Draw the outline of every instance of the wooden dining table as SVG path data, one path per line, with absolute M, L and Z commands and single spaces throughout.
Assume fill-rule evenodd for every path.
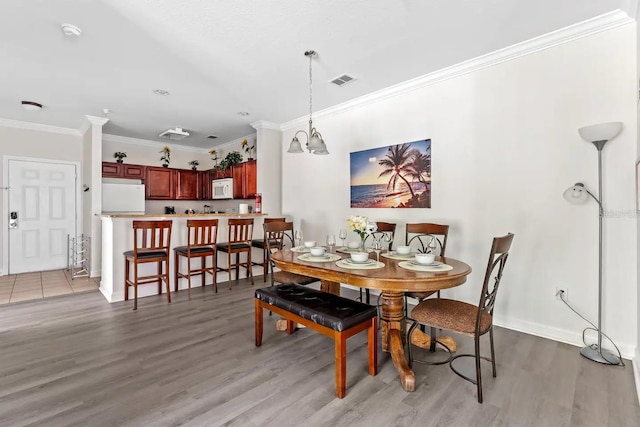
M 380 261 L 384 263 L 384 267 L 372 269 L 347 269 L 336 265 L 336 261 L 316 262 L 299 260 L 300 253 L 285 249 L 274 253 L 271 257 L 277 267 L 281 270 L 317 278 L 321 280 L 321 290 L 339 295 L 341 283 L 363 288 L 381 290 L 382 350 L 389 353 L 399 374 L 402 386 L 407 391 L 415 391 L 415 375 L 408 365 L 403 344 L 406 335 L 405 308 L 404 292 L 436 291 L 459 286 L 466 282 L 466 277 L 472 271 L 469 265 L 449 257 L 435 257 L 438 261 L 451 266 L 451 270 L 439 272 L 426 272 L 409 270 L 399 266 L 399 260 L 380 257 Z M 347 259 L 349 254 L 338 254 Z

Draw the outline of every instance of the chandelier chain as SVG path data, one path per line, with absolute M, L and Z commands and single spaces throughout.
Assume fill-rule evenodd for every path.
M 310 102 L 309 103 L 310 115 L 309 119 L 311 123 L 312 119 L 312 65 L 313 53 L 309 54 L 309 63 L 310 61 L 309 68 L 309 94 L 310 94 L 309 98 Z

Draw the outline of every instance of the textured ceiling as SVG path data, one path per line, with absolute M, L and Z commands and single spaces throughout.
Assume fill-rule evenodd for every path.
M 629 8 L 630 0 L 455 0 L 449 1 L 423 0 L 269 0 L 2 0 L 0 7 L 0 118 L 79 129 L 86 115 L 103 116 L 103 108 L 111 109 L 105 133 L 160 141 L 159 132 L 178 125 L 193 135 L 177 144 L 206 148 L 253 133 L 250 123 L 259 120 L 282 123 L 308 114 L 308 61 L 302 53 L 311 48 L 320 54 L 314 62 L 314 112 L 431 72 L 618 9 Z M 61 23 L 72 23 L 84 31 L 79 39 L 64 37 L 60 29 Z M 358 80 L 341 88 L 327 82 L 343 73 L 354 75 Z M 46 107 L 32 114 L 21 109 L 20 100 L 37 101 Z M 156 96 L 153 89 L 169 90 L 170 96 Z M 220 136 L 216 142 L 204 138 L 211 133 Z M 239 111 L 250 112 L 248 117 L 237 115 Z

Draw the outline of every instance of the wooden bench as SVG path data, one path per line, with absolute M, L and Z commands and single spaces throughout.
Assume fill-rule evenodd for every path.
M 344 398 L 346 391 L 346 339 L 364 330 L 368 330 L 368 364 L 369 374 L 373 376 L 377 375 L 377 311 L 375 307 L 327 293 L 294 284 L 287 284 L 255 290 L 255 346 L 261 346 L 263 331 L 263 308 L 283 317 L 287 320 L 287 334 L 293 334 L 296 322 L 335 340 L 336 395 L 339 398 Z

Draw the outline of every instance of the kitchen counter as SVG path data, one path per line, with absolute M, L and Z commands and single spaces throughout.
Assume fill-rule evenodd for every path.
M 228 231 L 227 218 L 254 218 L 253 238 L 263 238 L 263 217 L 268 214 L 254 214 L 225 213 L 221 214 L 100 214 L 102 225 L 102 267 L 100 287 L 101 292 L 109 302 L 124 301 L 124 274 L 125 264 L 123 252 L 133 249 L 133 221 L 138 219 L 159 220 L 173 220 L 170 246 L 169 269 L 170 287 L 173 293 L 175 286 L 175 270 L 173 249 L 178 246 L 187 245 L 187 219 L 205 219 L 220 218 L 217 236 L 217 242 L 226 242 L 228 238 Z M 138 298 L 157 294 L 157 287 L 155 283 L 138 286 Z M 156 264 L 150 262 L 149 265 L 139 265 L 141 275 L 152 274 L 156 268 Z M 262 281 L 263 266 L 254 266 L 253 271 L 256 283 Z M 262 261 L 263 251 L 253 247 L 252 256 L 253 261 Z M 217 276 L 218 284 L 229 280 L 227 272 L 220 272 Z M 201 286 L 201 276 L 193 276 L 192 281 L 192 287 Z M 187 289 L 187 279 L 180 279 L 178 289 Z M 227 256 L 219 256 L 220 266 L 226 266 Z M 186 260 L 182 259 L 181 271 L 186 271 Z M 244 277 L 244 272 L 240 271 L 240 277 Z M 199 263 L 198 259 L 191 262 Z M 208 277 L 208 283 L 212 278 Z

